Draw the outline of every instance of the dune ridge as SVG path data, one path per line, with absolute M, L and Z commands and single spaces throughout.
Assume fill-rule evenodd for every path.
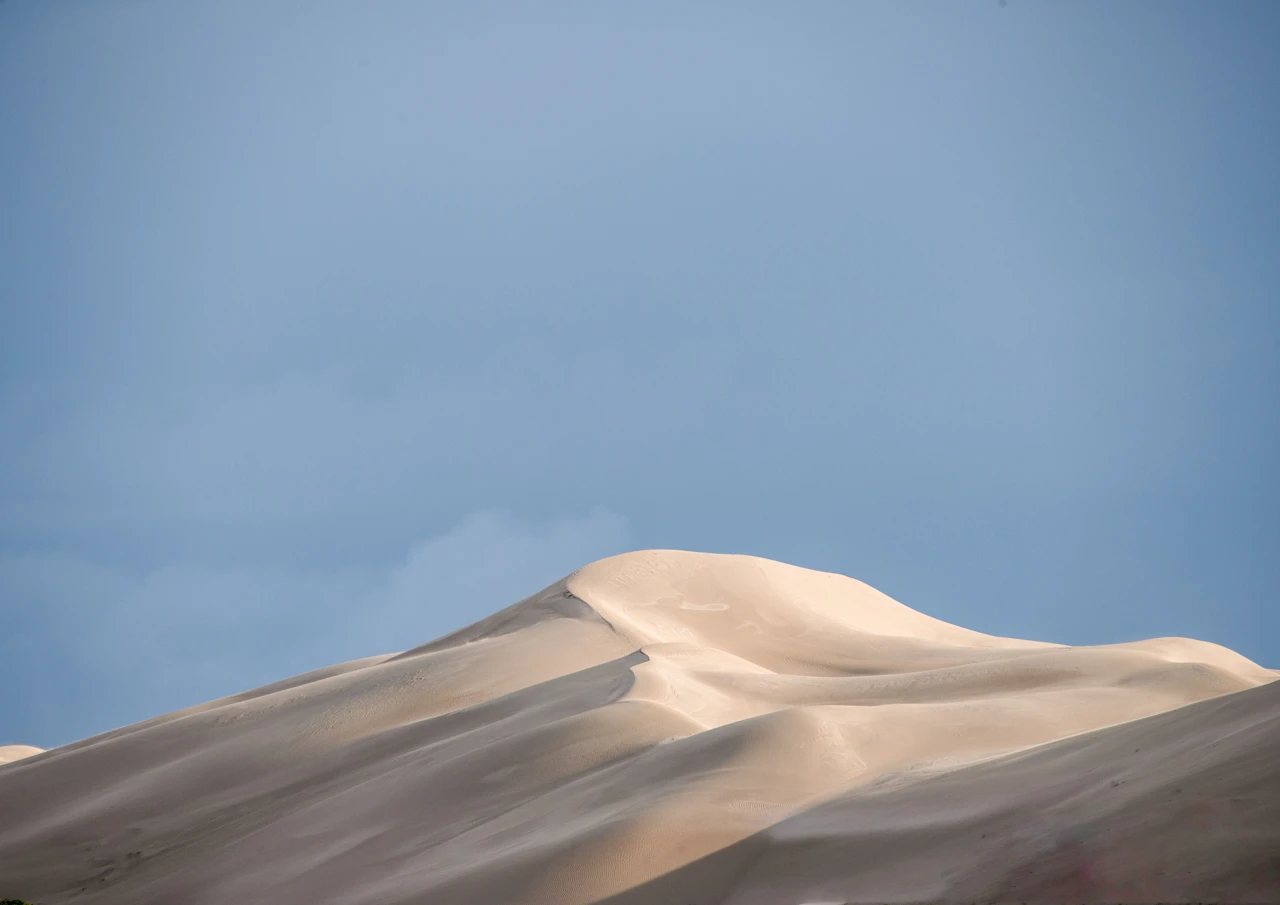
M 1216 644 L 1173 638 L 1082 648 L 984 635 L 926 616 L 853 579 L 746 556 L 644 551 L 601 560 L 474 625 L 403 653 L 354 661 L 132 726 L 0 767 L 0 893 L 54 905 L 94 892 L 94 902 L 424 903 L 707 903 L 1025 901 L 1207 900 L 1280 901 L 1280 769 L 1266 753 L 1280 738 L 1278 675 Z

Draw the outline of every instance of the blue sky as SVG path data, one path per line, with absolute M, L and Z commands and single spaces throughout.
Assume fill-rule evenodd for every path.
M 1190 634 L 1280 668 L 1280 479 L 1280 103 L 1280 8 L 1269 2 L 498 3 L 86 0 L 6 0 L 0 9 L 0 639 L 9 677 L 0 700 L 0 741 L 51 746 L 336 661 L 411 647 L 483 616 L 597 557 L 644 546 L 746 552 L 853 575 L 926 612 L 982 631 L 1080 644 Z

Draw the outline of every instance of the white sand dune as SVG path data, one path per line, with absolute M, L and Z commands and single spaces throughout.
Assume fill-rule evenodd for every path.
M 771 905 L 810 902 L 1038 901 L 1280 901 L 1280 686 L 1275 673 L 1217 645 L 1180 638 L 1077 648 L 984 635 L 931 619 L 854 580 L 750 557 L 649 551 L 605 559 L 467 629 L 402 654 L 354 661 L 0 766 L 0 893 L 42 903 L 217 903 L 400 905 L 424 903 L 587 903 Z

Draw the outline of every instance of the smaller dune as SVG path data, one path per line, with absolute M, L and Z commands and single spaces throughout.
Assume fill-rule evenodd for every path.
M 42 753 L 42 749 L 36 747 L 24 745 L 10 745 L 8 746 L 0 746 L 0 765 L 23 759 L 37 754 Z

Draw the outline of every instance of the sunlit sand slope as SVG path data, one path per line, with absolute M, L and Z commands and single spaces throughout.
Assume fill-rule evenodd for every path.
M 1180 638 L 1080 648 L 982 635 L 918 613 L 855 580 L 750 557 L 649 550 L 600 561 L 473 626 L 405 653 L 354 661 L 0 766 L 0 893 L 43 903 L 227 903 L 402 905 L 425 903 L 761 903 L 1000 899 L 1280 901 L 1280 773 L 1277 674 L 1217 645 Z

